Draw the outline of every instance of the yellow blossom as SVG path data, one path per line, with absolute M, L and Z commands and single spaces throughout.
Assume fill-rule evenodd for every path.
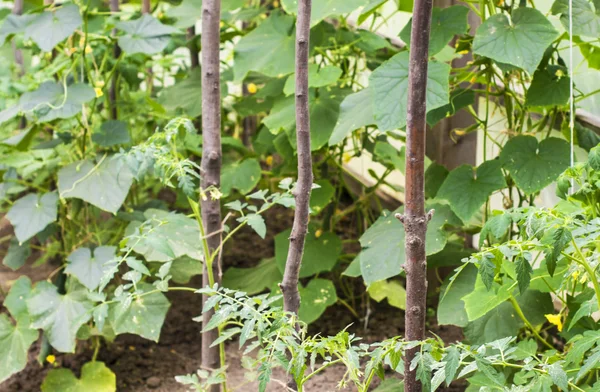
M 85 54 L 89 54 L 92 53 L 92 49 L 90 45 L 86 45 L 85 50 Z
M 97 98 L 102 97 L 104 95 L 102 89 L 97 87 L 95 88 L 94 88 L 96 95 Z
M 469 53 L 469 51 L 467 50 L 463 50 L 457 53 L 460 53 L 458 54 L 464 55 Z
M 83 36 L 81 36 L 79 42 L 79 47 L 81 47 L 82 48 L 86 41 L 85 37 Z
M 70 57 L 71 55 L 77 51 L 77 49 L 73 47 L 71 48 L 65 49 L 66 55 Z
M 549 322 L 554 325 L 558 327 L 557 328 L 559 332 L 562 331 L 563 327 L 563 325 L 562 320 L 560 315 L 548 314 L 545 315 L 545 316 L 548 321 Z
M 209 191 L 210 196 L 212 200 L 219 200 L 223 195 L 218 188 L 211 188 Z
M 130 351 L 134 351 L 137 349 L 133 346 L 130 346 L 128 347 Z
M 474 76 L 470 79 L 470 83 L 472 84 L 476 83 L 476 76 Z
M 318 238 L 322 235 L 323 231 L 320 229 L 318 229 L 315 233 L 315 237 Z
M 46 361 L 51 364 L 54 364 L 56 360 L 56 357 L 53 355 L 51 354 L 46 357 Z
M 255 94 L 258 90 L 257 85 L 253 83 L 249 83 L 247 86 L 247 89 L 250 94 Z
M 280 1 L 276 0 L 273 2 L 273 7 L 275 8 L 279 7 L 279 2 Z
M 105 82 L 103 80 L 99 80 L 95 82 L 95 87 L 101 88 L 105 86 Z
M 581 273 L 577 270 L 575 271 L 570 275 L 572 276 L 574 280 L 577 280 L 580 274 Z
M 265 14 L 261 14 L 260 17 L 262 19 L 266 19 L 267 17 L 267 15 Z
M 226 25 L 225 24 L 222 20 L 219 25 L 221 29 L 222 28 Z
M 559 79 L 560 78 L 564 76 L 564 72 L 560 69 L 557 69 L 555 73 L 555 77 L 556 75 Z
M 267 165 L 271 166 L 273 163 L 273 157 L 274 156 L 270 155 L 266 157 L 265 161 Z
M 352 158 L 352 156 L 348 153 L 344 153 L 342 158 L 344 163 L 348 163 Z

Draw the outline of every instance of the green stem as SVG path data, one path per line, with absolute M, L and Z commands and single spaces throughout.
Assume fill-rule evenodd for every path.
M 594 270 L 591 267 L 587 261 L 581 250 L 574 239 L 571 240 L 576 252 L 580 259 L 579 262 L 584 268 L 589 276 L 592 282 L 596 296 L 599 308 L 600 308 L 600 285 Z
M 305 383 L 311 378 L 327 368 L 343 361 L 341 359 L 337 359 L 335 360 L 327 363 L 311 373 L 302 379 L 301 385 L 298 385 L 299 391 L 303 384 Z
M 545 340 L 537 331 L 529 321 L 524 314 L 520 306 L 512 294 L 509 298 L 509 302 L 511 303 L 517 314 L 538 340 L 547 347 L 551 349 L 555 348 Z

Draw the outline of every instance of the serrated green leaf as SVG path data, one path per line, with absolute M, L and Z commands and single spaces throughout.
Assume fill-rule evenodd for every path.
M 349 95 L 345 97 L 340 106 L 340 113 L 336 124 L 327 144 L 331 146 L 339 143 L 351 134 L 355 130 L 371 124 L 375 124 L 375 119 L 373 111 L 373 105 L 371 97 L 371 91 L 368 87 L 355 93 Z
M 96 361 L 84 364 L 81 370 L 81 378 L 79 379 L 75 376 L 71 370 L 63 368 L 61 369 L 53 369 L 48 372 L 41 387 L 41 392 L 116 392 L 116 375 L 102 362 Z
M 522 257 L 517 257 L 515 264 L 515 269 L 516 269 L 518 285 L 520 293 L 523 295 L 528 288 L 530 284 L 531 277 L 533 270 L 529 262 L 526 258 Z
M 429 56 L 433 56 L 441 51 L 450 41 L 456 35 L 462 35 L 468 30 L 467 15 L 469 11 L 467 7 L 460 5 L 456 5 L 445 8 L 434 7 L 432 11 L 430 36 L 429 45 Z M 400 33 L 400 37 L 409 47 L 411 38 L 412 18 L 405 26 Z
M 380 131 L 388 131 L 404 127 L 406 123 L 408 97 L 405 93 L 408 87 L 408 74 L 409 52 L 402 52 L 397 54 L 377 68 L 371 75 L 369 79 L 373 102 L 375 119 Z M 426 99 L 427 111 L 446 105 L 449 101 L 449 84 L 448 84 L 450 68 L 447 64 L 430 61 L 428 65 L 428 74 Z
M 57 287 L 48 282 L 44 281 L 37 283 L 31 294 L 30 298 L 26 301 L 31 320 L 31 327 L 43 329 L 51 345 L 60 352 L 74 352 L 77 332 L 79 328 L 91 318 L 93 305 L 88 298 L 86 288 L 71 278 L 67 286 L 67 291 L 65 295 L 58 294 Z
M 181 214 L 155 209 L 149 209 L 144 212 L 144 217 L 148 220 L 143 224 L 138 221 L 131 222 L 126 229 L 125 234 L 129 236 L 135 235 L 128 244 L 136 252 L 144 256 L 147 261 L 167 262 L 184 256 L 188 256 L 196 260 L 203 260 L 203 254 L 202 242 L 200 238 L 200 230 L 196 220 Z M 140 233 L 140 225 L 144 229 Z
M 61 169 L 58 173 L 58 188 L 61 198 L 77 198 L 85 201 L 103 210 L 116 214 L 126 198 L 133 181 L 133 175 L 124 162 L 122 158 L 115 156 L 104 156 L 95 164 L 88 160 L 73 163 Z
M 597 146 L 589 150 L 588 157 L 588 162 L 591 167 L 595 170 L 596 170 L 600 171 L 600 146 Z
M 246 216 L 246 218 L 249 226 L 263 239 L 265 238 L 266 234 L 266 225 L 264 219 L 261 215 L 257 214 L 250 214 Z
M 337 235 L 331 232 L 326 232 L 322 234 L 317 238 L 314 232 L 310 231 L 306 237 L 304 251 L 300 273 L 301 278 L 312 276 L 320 272 L 331 271 L 337 262 L 342 250 L 342 241 Z M 288 229 L 280 233 L 275 236 L 275 256 L 279 271 L 283 274 L 288 253 L 291 230 Z
M 15 201 L 11 208 L 5 216 L 13 225 L 16 237 L 20 243 L 27 241 L 57 219 L 57 214 L 58 196 L 56 192 L 50 192 L 42 195 L 36 194 L 29 194 Z
M 295 34 L 294 17 L 275 11 L 254 30 L 247 34 L 236 44 L 234 54 L 234 81 L 238 82 L 243 80 L 250 71 L 254 71 L 270 77 L 281 77 L 295 71 Z
M 75 32 L 75 31 L 83 22 L 78 6 L 74 4 L 68 4 L 58 8 L 50 9 L 42 13 L 34 19 L 29 22 L 25 30 L 25 39 L 31 39 L 44 51 L 49 52 L 58 44 Z
M 253 158 L 249 158 L 242 161 L 236 161 L 223 166 L 221 178 L 221 191 L 225 197 L 229 195 L 234 188 L 242 194 L 246 194 L 253 190 L 260 180 L 261 178 L 261 168 L 257 159 Z
M 6 314 L 0 314 L 0 359 L 0 384 L 11 375 L 24 369 L 28 361 L 28 350 L 32 343 L 37 340 L 39 334 L 37 330 L 31 329 L 30 330 L 28 320 L 17 321 L 17 325 L 13 325 Z
M 540 62 L 547 47 L 557 38 L 559 34 L 545 16 L 537 9 L 521 7 L 514 10 L 511 15 L 511 19 L 505 14 L 501 13 L 493 15 L 487 19 L 478 27 L 473 44 L 473 50 L 475 54 L 488 57 L 498 62 L 510 64 L 523 69 L 532 75 Z
M 111 147 L 116 145 L 127 144 L 131 143 L 131 140 L 128 128 L 127 123 L 117 120 L 107 120 L 92 134 L 92 141 L 97 144 L 103 147 Z
M 501 164 L 498 160 L 491 160 L 483 163 L 476 170 L 468 165 L 463 165 L 451 171 L 437 193 L 437 198 L 448 200 L 452 209 L 460 219 L 467 223 L 473 216 L 485 203 L 494 191 L 504 188 L 506 184 L 504 177 L 500 168 Z
M 500 157 L 503 162 L 504 167 L 509 171 L 516 184 L 527 194 L 536 193 L 557 179 L 560 174 L 569 166 L 570 160 L 569 156 L 570 152 L 569 145 L 565 140 L 551 137 L 539 142 L 535 137 L 522 135 L 513 138 L 508 141 L 502 150 Z
M 164 25 L 150 14 L 144 14 L 141 18 L 124 22 L 119 22 L 116 27 L 126 33 L 118 38 L 119 46 L 128 54 L 142 53 L 147 55 L 158 53 L 165 49 L 170 39 L 170 35 L 175 34 L 181 34 L 181 31 L 171 26 Z
M 548 373 L 552 379 L 553 383 L 560 388 L 565 391 L 569 391 L 568 377 L 560 362 L 555 362 L 547 367 Z
M 453 381 L 458 369 L 460 365 L 460 352 L 454 347 L 449 347 L 444 358 L 445 366 L 444 364 L 445 376 L 445 381 L 448 386 Z
M 168 300 L 162 292 L 155 292 L 154 285 L 142 282 L 137 285 L 138 290 L 143 294 L 138 296 L 128 303 L 121 303 L 111 304 L 109 308 L 109 318 L 112 326 L 116 334 L 130 333 L 138 335 L 144 338 L 158 342 L 161 330 L 163 324 L 170 305 Z
M 67 258 L 68 263 L 65 272 L 74 276 L 86 287 L 90 290 L 95 290 L 99 285 L 102 277 L 106 271 L 110 268 L 109 263 L 114 260 L 116 253 L 116 247 L 112 246 L 101 246 L 94 249 L 93 254 L 89 248 L 79 248 L 72 252 Z

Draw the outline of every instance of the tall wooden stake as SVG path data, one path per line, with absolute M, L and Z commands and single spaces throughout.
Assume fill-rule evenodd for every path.
M 309 210 L 309 203 L 313 180 L 310 132 L 310 122 L 308 88 L 308 70 L 311 0 L 298 0 L 298 14 L 296 28 L 296 63 L 295 67 L 296 97 L 296 129 L 298 164 L 298 180 L 295 191 L 296 206 L 292 231 L 289 239 L 290 243 L 283 279 L 280 286 L 284 299 L 284 310 L 297 314 L 300 306 L 300 297 L 298 289 L 298 282 L 306 234 L 308 230 Z
M 111 87 L 110 85 L 109 95 L 110 109 L 111 119 L 116 120 L 118 116 L 117 99 L 117 83 L 118 75 L 116 70 L 113 76 L 112 74 Z M 119 4 L 119 0 L 110 0 L 110 11 L 113 13 L 118 13 L 120 10 Z M 113 50 L 113 58 L 117 61 L 121 54 L 121 49 L 116 41 Z M 115 37 L 117 33 L 117 29 L 113 29 L 112 34 Z
M 425 213 L 424 178 L 424 168 L 426 121 L 426 92 L 429 42 L 432 6 L 432 0 L 417 0 L 414 2 L 409 69 L 406 146 L 405 207 L 403 215 L 397 216 L 405 226 L 406 277 L 406 289 L 405 338 L 410 341 L 423 340 L 425 333 L 426 298 L 427 290 L 427 269 L 425 243 L 427 224 L 434 212 Z M 410 370 L 411 363 L 419 347 L 406 351 L 404 387 L 406 392 L 421 392 L 422 386 L 416 378 L 416 370 Z
M 222 156 L 221 143 L 221 112 L 219 50 L 220 46 L 220 0 L 204 0 L 202 7 L 201 55 L 202 69 L 202 129 L 203 151 L 201 163 L 202 173 L 201 187 L 205 190 L 210 187 L 220 188 L 220 181 Z M 222 236 L 218 233 L 221 229 L 220 200 L 213 200 L 210 196 L 201 200 L 202 218 L 206 239 L 210 254 L 221 247 Z M 216 347 L 210 347 L 218 335 L 218 330 L 203 331 L 202 340 L 202 369 L 215 369 L 219 367 L 219 353 Z M 220 284 L 221 280 L 220 256 L 220 250 L 211 266 L 205 260 L 203 274 L 203 286 L 212 284 L 209 278 L 213 277 L 215 282 Z M 207 325 L 214 312 L 205 312 L 203 316 L 203 325 Z M 219 384 L 211 388 L 211 392 L 219 392 Z M 203 296 L 203 304 L 209 297 Z

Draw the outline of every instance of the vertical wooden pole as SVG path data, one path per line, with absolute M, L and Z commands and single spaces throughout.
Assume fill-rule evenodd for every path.
M 222 154 L 221 145 L 221 112 L 219 51 L 220 47 L 220 0 L 204 0 L 202 7 L 201 55 L 202 59 L 202 127 L 203 152 L 201 161 L 202 175 L 201 185 L 204 190 L 210 187 L 220 187 L 220 181 Z M 221 224 L 220 200 L 213 200 L 209 197 L 201 199 L 202 219 L 210 255 L 221 246 L 222 238 L 220 234 Z M 202 340 L 202 369 L 216 369 L 219 365 L 219 355 L 217 347 L 210 347 L 218 335 L 218 331 L 214 329 L 203 333 Z M 212 268 L 211 275 L 217 284 L 221 282 L 221 256 L 220 251 L 211 266 L 204 262 L 203 279 L 203 286 L 210 285 L 208 268 Z M 203 316 L 203 325 L 207 325 L 214 312 L 205 312 Z M 219 384 L 211 387 L 211 392 L 219 392 Z M 209 296 L 203 296 L 203 303 L 207 300 Z
M 117 95 L 117 84 L 118 74 L 116 70 L 112 77 L 111 84 L 109 92 L 109 96 L 110 108 L 111 119 L 115 120 L 118 118 Z M 120 10 L 119 4 L 119 0 L 110 0 L 110 11 L 113 13 L 118 13 Z M 113 58 L 117 61 L 121 54 L 121 49 L 116 41 L 113 50 Z M 117 33 L 116 27 L 112 32 L 113 38 Z
M 407 120 L 406 155 L 405 206 L 404 214 L 397 216 L 405 226 L 406 276 L 406 291 L 405 336 L 408 341 L 423 340 L 425 332 L 425 326 L 427 283 L 427 269 L 425 247 L 427 224 L 433 213 L 425 214 L 424 176 L 425 141 L 426 129 L 426 92 L 429 42 L 432 6 L 432 0 L 416 0 L 414 4 L 409 69 Z M 406 351 L 405 362 L 405 392 L 421 392 L 422 386 L 416 378 L 416 371 L 410 369 L 412 361 L 419 348 L 417 347 Z
M 12 43 L 14 56 L 15 58 L 15 62 L 18 68 L 18 75 L 21 76 L 25 75 L 24 60 L 22 50 L 17 48 L 14 39 Z M 22 15 L 24 3 L 24 0 L 15 0 L 12 11 L 13 15 Z
M 304 247 L 305 238 L 308 230 L 309 210 L 309 203 L 313 180 L 310 132 L 310 121 L 308 87 L 308 70 L 311 0 L 298 0 L 298 13 L 296 29 L 296 63 L 295 67 L 296 95 L 296 129 L 298 164 L 298 180 L 295 191 L 296 206 L 292 231 L 289 239 L 290 243 L 283 279 L 280 288 L 283 294 L 285 310 L 297 314 L 300 306 L 300 297 L 298 289 L 298 281 Z
M 151 11 L 151 0 L 142 0 L 142 14 L 149 14 Z

